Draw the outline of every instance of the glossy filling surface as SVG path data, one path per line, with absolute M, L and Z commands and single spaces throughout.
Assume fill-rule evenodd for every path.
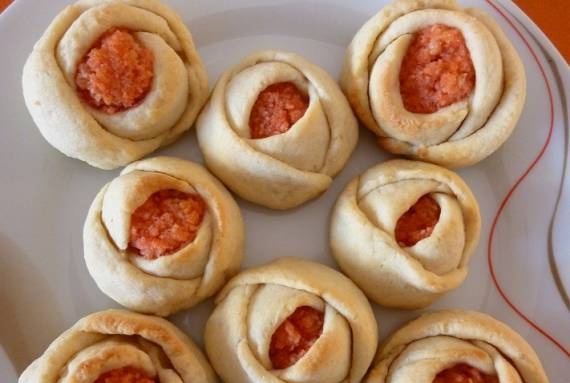
M 147 259 L 155 259 L 175 252 L 195 239 L 206 211 L 206 204 L 200 196 L 186 193 L 175 190 L 162 190 L 153 194 L 140 206 L 134 211 L 131 217 L 131 223 L 129 245 L 130 250 Z
M 150 377 L 140 370 L 132 367 L 125 367 L 109 371 L 99 376 L 93 383 L 158 383 L 158 380 Z
M 402 62 L 399 76 L 400 80 L 400 90 L 405 109 L 411 112 L 425 114 L 435 112 L 439 109 L 465 99 L 472 93 L 475 85 L 476 76 L 470 54 L 462 34 L 457 28 L 436 24 L 423 29 L 415 33 Z
M 284 133 L 290 129 L 292 125 L 302 117 L 308 108 L 309 100 L 307 96 L 302 92 L 292 82 L 282 82 L 270 85 L 261 92 L 252 108 L 249 120 L 251 138 L 258 139 Z
M 310 348 L 320 336 L 323 329 L 324 317 L 324 313 L 318 310 L 308 306 L 301 306 L 292 314 L 280 324 L 272 336 L 270 346 L 269 355 L 274 369 L 284 369 L 296 363 Z
M 398 220 L 395 230 L 395 238 L 399 245 L 403 247 L 409 247 L 414 245 L 419 241 L 430 236 L 439 219 L 441 210 L 439 204 L 430 196 L 426 194 L 423 196 L 402 215 Z
M 432 382 L 435 383 L 499 383 L 497 376 L 491 375 L 486 375 L 477 369 L 466 364 L 458 364 L 439 373 Z
M 106 32 L 93 46 L 84 57 L 78 66 L 75 78 L 75 82 L 80 96 L 87 104 L 108 114 L 112 114 L 132 107 L 141 102 L 151 88 L 153 76 L 153 63 L 154 59 L 151 50 L 145 47 L 137 40 L 132 32 L 126 29 L 115 28 Z

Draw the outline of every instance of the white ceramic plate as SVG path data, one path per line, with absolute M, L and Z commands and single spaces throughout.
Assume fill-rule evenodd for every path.
M 464 0 L 463 4 L 481 7 L 498 20 L 518 50 L 526 66 L 528 94 L 524 113 L 511 139 L 489 159 L 459 172 L 472 188 L 482 208 L 483 228 L 480 245 L 472 260 L 470 275 L 462 286 L 433 305 L 430 309 L 458 307 L 484 311 L 507 323 L 524 336 L 537 351 L 553 383 L 568 382 L 570 375 L 570 306 L 567 293 L 570 289 L 570 186 L 568 174 L 568 117 L 570 74 L 567 64 L 534 24 L 509 1 Z M 2 53 L 0 77 L 0 288 L 0 382 L 10 382 L 48 346 L 49 342 L 87 313 L 118 306 L 100 292 L 86 270 L 82 254 L 82 225 L 92 199 L 103 184 L 115 177 L 119 171 L 102 171 L 62 155 L 45 142 L 26 111 L 21 92 L 21 72 L 26 57 L 53 17 L 67 4 L 67 0 L 16 0 L 0 18 L 0 49 Z M 359 27 L 388 1 L 295 1 L 239 0 L 235 1 L 169 0 L 191 29 L 210 76 L 211 86 L 222 71 L 255 49 L 274 48 L 296 51 L 328 70 L 334 76 L 338 76 L 345 47 Z M 375 144 L 372 135 L 362 129 L 358 148 L 327 194 L 293 211 L 275 212 L 240 201 L 247 227 L 247 249 L 244 267 L 261 264 L 281 255 L 296 255 L 334 266 L 328 250 L 327 230 L 330 208 L 346 182 L 372 165 L 389 158 Z M 213 306 L 211 300 L 171 318 L 201 344 L 204 323 Z M 382 339 L 404 322 L 420 313 L 389 310 L 375 306 Z M 175 144 L 157 153 L 177 156 L 202 162 L 193 130 Z M 496 277 L 492 279 L 491 264 Z

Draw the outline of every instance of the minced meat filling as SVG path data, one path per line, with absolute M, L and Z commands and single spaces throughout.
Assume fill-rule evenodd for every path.
M 477 369 L 466 364 L 458 364 L 439 373 L 433 381 L 432 383 L 499 383 L 497 376 L 491 375 L 486 375 Z
M 106 113 L 111 114 L 133 107 L 141 101 L 150 90 L 153 77 L 153 63 L 154 59 L 151 50 L 143 46 L 128 29 L 115 28 L 106 32 L 94 45 L 88 52 L 78 66 L 75 78 L 77 89 L 83 100 L 90 105 Z
M 404 106 L 409 112 L 426 114 L 435 112 L 439 109 L 465 99 L 471 94 L 474 88 L 476 77 L 470 54 L 461 31 L 452 27 L 436 24 L 423 29 L 415 33 L 412 41 L 404 57 L 399 74 L 400 84 L 400 90 Z
M 440 206 L 430 195 L 424 195 L 398 219 L 395 230 L 395 234 L 396 240 L 401 247 L 409 247 L 414 245 L 419 241 L 430 236 L 439 219 L 440 213 Z
M 324 316 L 323 312 L 308 306 L 301 306 L 292 314 L 280 324 L 272 336 L 270 346 L 269 355 L 274 369 L 284 369 L 296 363 L 310 348 L 320 336 L 322 332 L 324 320 Z
M 288 131 L 294 123 L 298 121 L 304 114 L 308 107 L 309 101 L 308 97 L 303 93 L 292 82 L 282 82 L 270 85 L 261 92 L 252 108 L 249 121 L 251 137 L 255 139 L 262 138 L 284 133 Z
M 174 253 L 182 247 L 195 239 L 206 211 L 206 205 L 200 196 L 169 189 L 159 191 L 153 194 L 140 206 L 134 211 L 131 217 L 129 248 L 140 255 L 148 259 L 153 259 Z

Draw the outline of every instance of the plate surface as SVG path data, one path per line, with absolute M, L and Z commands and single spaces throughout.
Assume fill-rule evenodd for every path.
M 527 69 L 528 93 L 524 113 L 511 139 L 495 154 L 479 164 L 459 171 L 473 190 L 480 203 L 483 221 L 481 242 L 472 260 L 470 273 L 464 284 L 429 308 L 433 309 L 459 307 L 484 311 L 509 324 L 529 341 L 538 353 L 552 382 L 567 382 L 570 375 L 570 304 L 567 293 L 570 289 L 570 177 L 568 173 L 568 115 L 570 83 L 569 67 L 540 31 L 517 7 L 505 1 L 461 1 L 464 5 L 481 7 L 497 19 L 520 53 Z M 0 382 L 15 381 L 17 375 L 46 348 L 49 342 L 87 313 L 118 306 L 100 292 L 88 273 L 82 257 L 82 227 L 89 205 L 100 188 L 117 175 L 119 171 L 102 171 L 62 155 L 45 142 L 26 111 L 21 90 L 21 70 L 28 54 L 53 17 L 69 2 L 62 0 L 41 1 L 17 0 L 0 18 L 0 50 L 4 54 L 0 76 L 0 344 Z M 388 1 L 294 1 L 240 0 L 229 2 L 201 0 L 167 0 L 190 27 L 209 74 L 211 87 L 221 72 L 255 49 L 274 48 L 299 52 L 337 77 L 345 48 L 358 28 Z M 372 165 L 390 158 L 375 145 L 373 136 L 362 128 L 359 144 L 348 164 L 325 195 L 291 212 L 274 212 L 239 200 L 247 227 L 246 267 L 261 264 L 279 256 L 294 255 L 335 266 L 329 254 L 327 234 L 329 213 L 337 196 L 348 181 Z M 213 304 L 209 301 L 170 318 L 202 345 L 202 331 Z M 408 319 L 416 317 L 421 311 L 385 310 L 374 304 L 382 339 Z M 192 130 L 173 145 L 156 153 L 203 162 Z

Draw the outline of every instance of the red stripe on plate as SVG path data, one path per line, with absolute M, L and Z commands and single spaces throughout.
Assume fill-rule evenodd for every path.
M 518 179 L 510 189 L 502 201 L 494 218 L 489 234 L 488 241 L 487 255 L 489 269 L 493 282 L 501 296 L 510 308 L 525 321 L 537 331 L 547 338 L 567 356 L 570 357 L 570 351 L 559 341 L 553 336 L 543 329 L 526 315 L 512 302 L 503 289 L 497 277 L 493 263 L 493 255 L 492 246 L 498 222 L 504 211 L 509 201 L 514 193 L 542 158 L 550 143 L 553 134 L 554 126 L 554 104 L 552 90 L 543 66 L 534 50 L 524 36 L 502 10 L 490 0 L 485 0 L 489 5 L 494 8 L 513 29 L 523 41 L 538 65 L 546 86 L 548 94 L 550 107 L 549 131 L 545 141 L 540 151 L 530 165 Z

